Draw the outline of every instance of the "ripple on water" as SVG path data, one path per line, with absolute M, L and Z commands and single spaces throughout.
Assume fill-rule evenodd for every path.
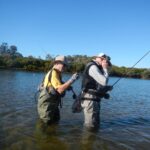
M 114 150 L 142 150 L 140 149 L 149 150 L 150 140 L 150 120 L 149 116 L 150 112 L 150 99 L 149 101 L 150 94 L 149 92 L 150 82 L 145 80 L 140 80 L 124 79 L 116 86 L 110 94 L 111 96 L 110 100 L 103 100 L 101 104 L 101 127 L 99 131 L 95 133 L 87 131 L 83 129 L 83 122 L 84 118 L 83 113 L 75 114 L 71 113 L 71 106 L 73 102 L 72 93 L 68 92 L 63 102 L 63 107 L 61 110 L 61 119 L 59 124 L 55 126 L 46 126 L 39 122 L 34 98 L 34 94 L 37 86 L 43 77 L 43 73 L 34 73 L 2 71 L 0 73 L 0 118 L 0 150 L 28 150 L 59 149 L 63 150 L 70 149 L 89 149 L 98 150 L 100 149 L 105 150 L 109 149 Z M 73 85 L 76 92 L 78 93 L 80 89 L 80 80 Z M 71 75 L 66 75 L 65 78 L 68 79 Z M 111 78 L 112 82 L 117 78 Z

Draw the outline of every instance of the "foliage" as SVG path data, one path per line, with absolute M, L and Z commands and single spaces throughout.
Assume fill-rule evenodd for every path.
M 150 69 L 146 69 L 148 70 L 144 70 L 142 74 L 142 78 L 146 79 L 150 79 Z
M 126 76 L 127 68 L 123 67 L 112 66 L 110 73 L 111 77 L 112 76 L 125 77 Z
M 22 54 L 18 53 L 17 50 L 17 46 L 13 45 L 12 45 L 9 47 L 7 43 L 2 43 L 0 46 L 0 56 L 4 57 L 13 58 L 22 57 Z
M 14 45 L 13 45 L 9 47 L 7 43 L 2 43 L 0 46 L 0 68 L 14 68 L 26 70 L 31 71 L 46 71 L 50 69 L 52 66 L 53 58 L 49 53 L 46 57 L 46 60 L 41 59 L 40 57 L 38 58 L 32 57 L 34 56 L 23 57 L 21 53 L 19 53 L 16 46 Z M 139 78 L 150 79 L 150 70 L 147 69 L 133 68 L 120 67 L 116 66 L 113 65 L 111 69 L 110 74 L 112 76 L 124 77 Z M 67 56 L 66 56 L 69 63 L 69 65 L 66 69 L 66 72 L 83 72 L 84 69 L 86 64 L 92 60 L 92 57 L 89 57 L 85 55 L 75 55 L 71 56 L 69 55 Z

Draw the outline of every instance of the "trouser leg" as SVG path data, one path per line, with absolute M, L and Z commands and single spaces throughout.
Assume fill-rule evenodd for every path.
M 85 127 L 94 128 L 99 128 L 100 120 L 100 115 L 99 117 L 100 111 L 100 102 L 85 100 L 84 100 L 82 104 L 84 115 L 85 119 L 84 121 L 84 125 Z

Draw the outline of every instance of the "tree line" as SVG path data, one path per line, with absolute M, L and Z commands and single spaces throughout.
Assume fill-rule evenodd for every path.
M 7 43 L 2 43 L 0 46 L 0 68 L 3 69 L 19 69 L 29 71 L 47 71 L 52 66 L 54 58 L 49 54 L 47 55 L 45 59 L 38 58 L 32 57 L 34 56 L 23 57 L 23 55 L 22 54 L 18 52 L 17 46 L 13 45 L 9 46 L 8 45 Z M 114 65 L 113 65 L 110 72 L 110 76 L 124 77 L 139 78 L 150 79 L 150 69 L 136 68 L 119 67 Z M 69 63 L 69 67 L 67 69 L 66 67 L 66 72 L 80 72 L 82 73 L 84 69 L 86 64 L 91 60 L 94 58 L 84 55 L 69 55 L 67 56 L 66 56 Z

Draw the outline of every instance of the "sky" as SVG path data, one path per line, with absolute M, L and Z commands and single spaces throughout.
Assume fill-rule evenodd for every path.
M 150 50 L 150 0 L 0 0 L 0 45 L 4 42 L 8 43 L 8 45 L 16 45 L 19 52 L 26 56 L 33 55 L 31 56 L 44 58 L 48 54 L 53 56 L 60 55 L 81 55 L 94 56 L 101 52 L 105 53 L 111 57 L 112 64 L 119 66 L 131 67 L 146 53 Z M 150 53 L 139 63 L 135 66 L 141 68 L 150 68 Z

